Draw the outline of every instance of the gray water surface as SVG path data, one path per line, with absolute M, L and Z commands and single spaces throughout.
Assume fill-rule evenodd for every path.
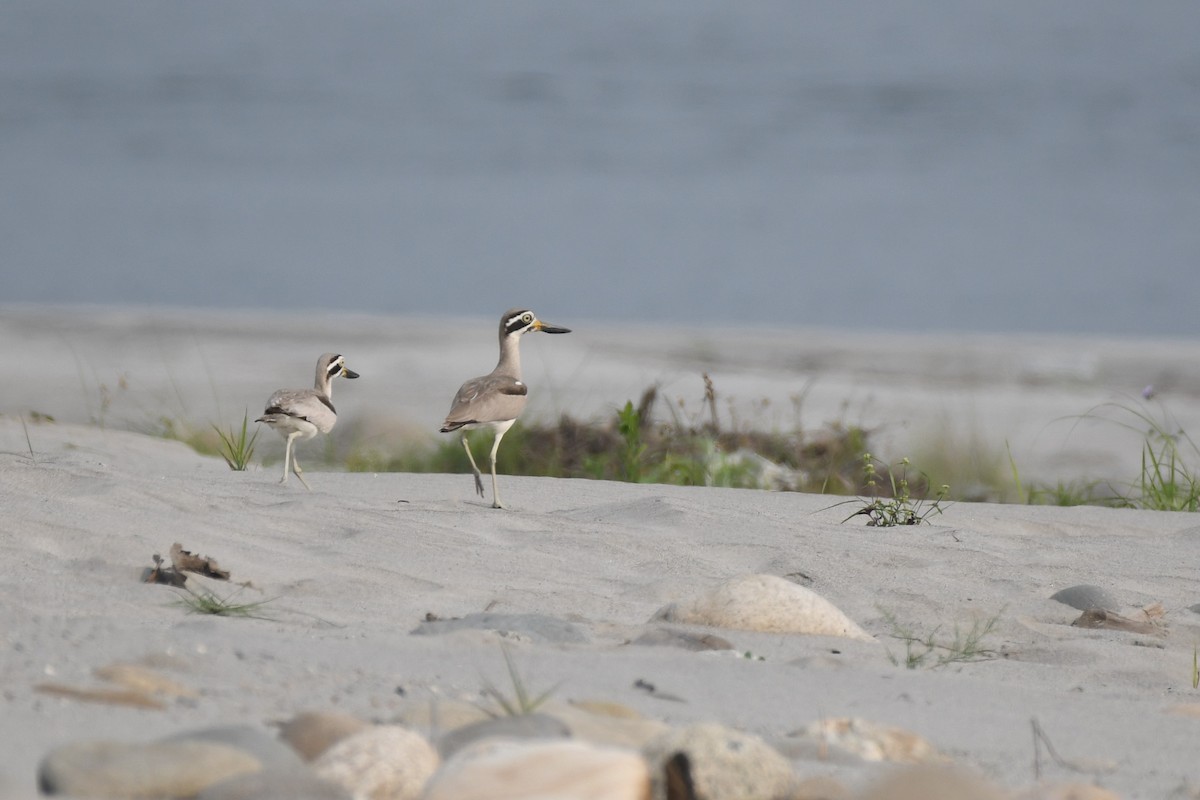
M 338 309 L 378 312 L 495 315 L 512 305 L 529 305 L 553 323 L 592 319 L 923 330 L 1038 331 L 1195 336 L 1200 325 L 1200 3 L 1099 0 L 978 4 L 924 0 L 905 2 L 514 1 L 352 2 L 209 0 L 191 2 L 0 0 L 0 301 Z

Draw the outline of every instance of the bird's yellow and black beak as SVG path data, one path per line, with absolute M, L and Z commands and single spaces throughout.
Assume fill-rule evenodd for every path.
M 342 367 L 341 376 L 345 378 L 354 379 L 360 377 L 358 373 L 351 370 L 344 365 Z
M 533 324 L 534 330 L 554 334 L 570 333 L 571 329 L 563 327 L 551 325 L 543 322 L 540 320 L 535 320 Z

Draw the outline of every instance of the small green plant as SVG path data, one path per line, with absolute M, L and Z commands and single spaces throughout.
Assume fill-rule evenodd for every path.
M 187 595 L 181 595 L 174 604 L 188 609 L 191 613 L 230 617 L 248 617 L 266 619 L 255 612 L 271 601 L 266 600 L 244 603 L 233 602 L 237 595 L 241 592 L 241 588 L 226 597 L 222 597 L 207 589 L 194 590 L 184 585 Z
M 228 431 L 221 430 L 214 423 L 213 427 L 220 439 L 220 453 L 232 471 L 245 471 L 252 456 L 259 431 L 255 430 L 251 435 L 248 431 L 248 410 L 244 415 L 240 431 L 232 428 Z
M 908 458 L 904 458 L 894 466 L 888 467 L 869 453 L 863 453 L 862 460 L 865 477 L 864 491 L 868 495 L 874 495 L 874 499 L 861 501 L 865 504 L 844 519 L 843 523 L 859 516 L 867 516 L 867 526 L 886 527 L 921 524 L 928 521 L 929 516 L 944 513 L 941 504 L 949 492 L 949 485 L 942 485 L 932 501 L 912 495 L 908 474 L 911 464 Z M 880 489 L 879 467 L 885 468 L 892 495 L 886 498 L 878 496 Z
M 953 631 L 953 637 L 948 641 L 939 641 L 937 636 L 942 626 L 937 626 L 925 636 L 920 636 L 912 629 L 899 623 L 894 614 L 883 609 L 878 609 L 891 629 L 890 636 L 904 642 L 905 650 L 903 662 L 887 650 L 887 656 L 894 665 L 903 665 L 907 669 L 916 669 L 920 667 L 938 668 L 949 664 L 989 660 L 996 657 L 996 652 L 983 646 L 982 640 L 991 633 L 1004 609 L 988 619 L 977 618 L 969 629 L 964 631 L 956 624 Z
M 1147 438 L 1143 446 L 1141 469 L 1136 485 L 1140 493 L 1138 497 L 1126 498 L 1130 506 L 1155 510 L 1195 512 L 1200 509 L 1200 477 L 1180 457 L 1177 440 L 1159 431 L 1153 431 Z
M 630 399 L 617 414 L 617 429 L 622 441 L 620 453 L 620 470 L 622 480 L 629 482 L 642 482 L 642 460 L 648 447 L 642 440 L 642 422 L 640 413 Z
M 1103 421 L 1123 427 L 1142 437 L 1141 471 L 1130 483 L 1130 493 L 1116 497 L 1112 504 L 1133 508 L 1170 511 L 1200 511 L 1200 473 L 1193 464 L 1200 459 L 1200 448 L 1163 406 L 1158 417 L 1142 403 L 1126 404 L 1112 402 L 1098 405 L 1077 419 Z
M 515 717 L 533 713 L 548 700 L 561 684 L 557 684 L 536 696 L 531 696 L 522 677 L 517 669 L 509 648 L 502 642 L 501 647 L 510 681 L 513 687 L 513 697 L 508 697 L 486 678 L 482 679 L 483 685 L 483 693 L 499 705 L 504 715 Z M 494 718 L 502 715 L 487 708 L 482 709 Z
M 860 454 L 867 449 L 868 430 L 836 421 L 817 431 L 804 431 L 797 420 L 793 427 L 765 429 L 742 423 L 720 424 L 718 395 L 709 377 L 705 380 L 702 404 L 694 407 L 681 398 L 668 400 L 657 385 L 646 388 L 637 403 L 630 400 L 601 421 L 581 420 L 564 414 L 552 422 L 518 422 L 507 434 L 498 456 L 498 472 L 509 474 L 675 484 L 851 494 L 859 484 Z M 351 442 L 342 463 L 349 471 L 462 472 L 469 468 L 463 449 L 456 438 L 390 444 L 377 435 L 363 436 L 351 421 L 339 429 L 342 440 Z M 477 444 L 485 449 L 492 443 L 489 432 L 478 431 L 485 438 Z M 765 415 L 768 405 L 765 400 L 759 407 Z M 803 397 L 792 399 L 797 406 Z
M 1191 680 L 1193 690 L 1200 688 L 1200 661 L 1198 661 L 1198 653 L 1197 646 L 1194 644 L 1193 651 L 1193 659 L 1191 673 Z

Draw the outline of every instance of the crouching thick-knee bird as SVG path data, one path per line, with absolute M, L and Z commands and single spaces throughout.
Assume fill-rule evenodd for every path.
M 484 493 L 481 473 L 473 457 L 465 431 L 477 428 L 489 428 L 495 433 L 490 453 L 493 496 L 493 508 L 503 508 L 497 486 L 496 458 L 501 439 L 512 426 L 526 405 L 529 390 L 522 380 L 519 347 L 520 336 L 532 330 L 555 334 L 569 333 L 570 329 L 544 324 L 529 310 L 511 309 L 501 317 L 499 329 L 500 356 L 496 368 L 487 375 L 469 380 L 458 391 L 440 432 L 463 430 L 462 442 L 474 473 L 476 491 L 482 497 Z
M 305 487 L 311 491 L 293 451 L 295 439 L 307 440 L 319 434 L 328 434 L 336 423 L 337 415 L 331 400 L 331 380 L 335 377 L 358 378 L 359 374 L 349 369 L 343 356 L 339 354 L 327 353 L 318 358 L 313 389 L 277 390 L 269 399 L 264 413 L 256 422 L 265 423 L 286 440 L 282 479 L 279 483 L 286 484 L 290 468 Z

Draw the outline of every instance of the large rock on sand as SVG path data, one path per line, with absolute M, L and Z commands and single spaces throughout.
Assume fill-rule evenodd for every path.
M 254 756 L 227 745 L 200 741 L 181 741 L 144 744 L 127 744 L 105 741 L 89 741 L 66 745 L 50 753 L 41 763 L 38 776 L 40 788 L 45 795 L 64 794 L 83 797 L 131 798 L 154 797 L 191 797 L 211 784 L 236 776 L 259 771 L 262 765 Z
M 779 577 L 755 574 L 735 578 L 707 593 L 687 601 L 671 604 L 659 610 L 652 619 L 677 623 L 766 632 L 836 636 L 862 640 L 873 639 L 842 612 L 815 592 Z
M 420 735 L 399 726 L 381 725 L 370 727 L 337 742 L 320 755 L 312 764 L 314 772 L 321 778 L 343 787 L 355 797 L 367 800 L 413 800 L 420 796 L 427 781 L 438 767 L 439 758 L 433 747 Z
M 713 723 L 705 723 L 669 731 L 648 743 L 641 752 L 651 766 L 653 800 L 664 800 L 676 794 L 670 787 L 673 783 L 687 785 L 694 800 L 775 800 L 792 796 L 795 785 L 795 776 L 788 760 L 758 737 Z
M 334 710 L 302 712 L 279 726 L 281 740 L 292 747 L 304 761 L 311 762 L 336 743 L 369 727 L 368 723 L 348 713 Z
M 429 783 L 422 800 L 645 800 L 649 796 L 650 778 L 646 762 L 636 752 L 571 741 L 492 741 L 479 743 L 460 752 L 446 762 Z

